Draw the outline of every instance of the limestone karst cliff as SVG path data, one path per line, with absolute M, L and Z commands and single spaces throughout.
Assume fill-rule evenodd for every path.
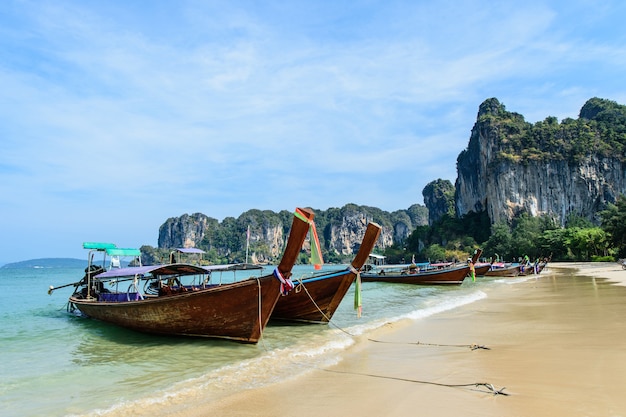
M 232 261 L 243 261 L 246 246 L 247 228 L 250 227 L 249 262 L 274 262 L 280 258 L 292 221 L 292 212 L 284 210 L 277 213 L 271 211 L 249 210 L 237 218 L 229 217 L 221 222 L 202 213 L 186 214 L 168 219 L 159 229 L 158 248 L 197 247 Z M 427 208 L 416 204 L 405 210 L 399 210 L 389 213 L 377 208 L 348 204 L 341 208 L 331 208 L 327 210 L 314 210 L 316 214 L 315 222 L 322 249 L 327 259 L 337 261 L 348 260 L 357 252 L 369 222 L 376 222 L 382 226 L 382 231 L 375 248 L 380 250 L 403 241 L 417 226 L 427 224 Z M 309 248 L 307 239 L 305 250 Z
M 386 212 L 376 208 L 349 204 L 343 207 L 316 211 L 316 225 L 326 258 L 335 261 L 347 261 L 356 252 L 368 222 L 373 221 L 382 225 L 382 232 L 375 249 L 381 251 L 394 244 L 403 244 L 416 227 L 431 224 L 446 215 L 464 216 L 470 212 L 488 214 L 490 222 L 510 222 L 516 215 L 525 212 L 533 216 L 548 215 L 563 226 L 570 215 L 585 217 L 597 224 L 599 212 L 626 192 L 626 107 L 608 100 L 593 98 L 584 104 L 577 119 L 568 118 L 559 122 L 554 116 L 533 124 L 525 121 L 522 115 L 508 111 L 495 97 L 481 103 L 469 140 L 468 147 L 457 157 L 457 178 L 453 188 L 448 180 L 434 180 L 425 187 L 423 194 L 426 207 L 416 204 L 405 210 Z M 229 217 L 220 222 L 201 213 L 170 218 L 159 229 L 158 248 L 199 247 L 222 259 L 242 261 L 246 245 L 246 229 L 250 226 L 250 260 L 254 262 L 273 262 L 279 258 L 291 223 L 292 212 L 284 210 L 280 212 L 250 210 L 237 218 Z
M 624 123 L 625 107 L 606 100 L 591 99 L 583 107 L 578 120 L 568 119 L 559 124 L 552 116 L 534 125 L 525 122 L 521 115 L 507 111 L 497 99 L 491 98 L 481 104 L 476 122 L 472 130 L 468 148 L 460 154 L 457 160 L 457 172 L 455 204 L 457 215 L 462 216 L 471 211 L 478 212 L 486 210 L 492 222 L 509 222 L 516 215 L 524 211 L 534 216 L 547 215 L 564 224 L 569 215 L 584 216 L 597 224 L 599 211 L 626 191 L 626 168 L 623 149 L 626 137 L 621 130 Z M 602 120 L 614 120 L 618 121 L 607 126 Z
M 422 194 L 424 199 L 424 203 L 429 212 L 429 225 L 432 225 L 445 215 L 455 216 L 455 204 L 454 200 L 455 196 L 455 188 L 449 180 L 438 179 L 427 184 L 423 190 Z
M 290 213 L 286 212 L 275 213 L 270 211 L 250 210 L 243 214 L 237 219 L 229 217 L 220 222 L 216 219 L 201 213 L 197 213 L 190 215 L 186 214 L 168 219 L 159 229 L 158 248 L 194 247 L 201 248 L 208 252 L 213 251 L 217 257 L 228 258 L 230 254 L 244 251 L 247 244 L 248 226 L 250 230 L 250 245 L 253 249 L 249 254 L 249 261 L 254 263 L 261 262 L 269 262 L 280 257 L 291 222 Z

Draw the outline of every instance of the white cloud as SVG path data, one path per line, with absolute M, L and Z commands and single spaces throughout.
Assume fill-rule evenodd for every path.
M 6 196 L 1 224 L 14 240 L 33 241 L 19 226 L 31 222 L 34 230 L 50 230 L 49 222 L 55 218 L 55 228 L 73 228 L 72 241 L 101 238 L 79 235 L 113 212 L 119 219 L 102 221 L 111 240 L 125 239 L 155 245 L 159 225 L 169 217 L 199 211 L 219 219 L 253 208 L 279 210 L 305 204 L 323 209 L 355 202 L 394 211 L 422 201 L 421 190 L 436 178 L 455 179 L 456 157 L 466 147 L 480 102 L 493 96 L 532 122 L 550 116 L 575 117 L 585 100 L 596 95 L 623 102 L 626 96 L 619 74 L 624 71 L 624 30 L 613 28 L 609 37 L 603 36 L 607 20 L 612 20 L 622 6 L 615 1 L 605 8 L 592 8 L 581 32 L 578 16 L 588 6 L 583 2 L 498 3 L 487 9 L 474 2 L 358 2 L 349 6 L 332 3 L 275 3 L 233 2 L 215 5 L 202 2 L 158 3 L 146 11 L 126 2 L 87 3 L 68 0 L 64 2 L 14 2 L 0 16 L 0 87 L 4 93 L 0 101 L 0 192 Z M 69 243 L 59 247 L 56 257 L 72 250 Z M 46 215 L 39 215 L 32 207 L 45 207 Z M 8 260 L 19 260 L 20 253 L 13 253 Z

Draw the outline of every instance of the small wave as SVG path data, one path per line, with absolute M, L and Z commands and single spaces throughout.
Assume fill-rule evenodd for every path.
M 487 294 L 479 290 L 478 291 L 474 291 L 468 294 L 451 296 L 442 299 L 438 302 L 426 308 L 416 310 L 408 314 L 407 317 L 413 319 L 419 319 L 434 315 L 442 312 L 447 311 L 487 298 Z
M 492 282 L 501 283 L 508 285 L 518 284 L 524 282 L 534 279 L 538 279 L 538 275 L 525 275 L 523 276 L 512 277 L 497 279 Z
M 336 327 L 300 340 L 290 346 L 270 349 L 258 357 L 245 360 L 210 371 L 203 375 L 178 382 L 166 389 L 144 397 L 118 403 L 107 409 L 95 410 L 85 415 L 92 416 L 168 415 L 174 412 L 179 412 L 189 406 L 195 407 L 213 402 L 239 391 L 255 388 L 295 378 L 317 369 L 327 368 L 342 361 L 342 353 L 356 342 L 356 338 L 390 323 L 406 319 L 417 320 L 469 304 L 488 297 L 483 291 L 473 289 L 470 293 L 454 294 L 447 293 L 430 298 L 427 304 L 418 307 L 409 312 L 391 317 L 384 317 L 353 325 L 344 329 Z M 258 346 L 267 349 L 262 339 Z
M 339 354 L 355 342 L 350 336 L 330 332 L 325 336 L 321 335 L 289 347 L 271 350 L 260 356 L 220 368 L 198 377 L 188 379 L 177 383 L 167 389 L 145 397 L 118 403 L 107 409 L 94 410 L 84 416 L 164 415 L 175 409 L 179 410 L 185 408 L 187 404 L 199 405 L 217 400 L 238 391 L 250 389 L 293 378 L 318 368 L 332 366 L 340 361 Z

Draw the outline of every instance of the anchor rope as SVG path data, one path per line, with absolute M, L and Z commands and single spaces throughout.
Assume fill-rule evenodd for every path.
M 452 388 L 467 388 L 474 387 L 472 390 L 497 395 L 509 396 L 509 393 L 504 392 L 506 387 L 496 389 L 492 383 L 480 382 L 461 384 L 447 384 L 430 381 L 416 380 L 405 378 L 357 372 L 336 370 L 309 365 L 291 360 L 288 361 L 297 366 L 328 372 L 342 374 L 347 374 L 375 378 L 393 380 L 429 385 Z M 419 342 L 395 342 L 385 341 L 368 338 L 368 341 L 379 343 L 394 344 L 406 344 L 430 346 L 441 347 L 468 347 L 472 350 L 481 349 L 489 350 L 491 349 L 482 345 L 472 344 L 440 344 Z M 357 337 L 333 322 L 321 309 L 312 297 L 301 277 L 297 279 L 296 291 L 301 291 L 297 289 L 300 286 L 305 292 L 318 311 L 328 320 L 328 324 L 331 325 L 340 331 L 351 337 L 355 338 Z M 260 339 L 266 352 L 270 351 L 265 343 L 264 339 Z M 353 270 L 349 268 L 350 272 Z
M 487 389 L 487 391 L 480 389 L 477 391 L 494 393 L 492 395 L 502 395 L 507 396 L 511 395 L 503 391 L 507 388 L 504 387 L 497 389 L 490 383 L 481 382 L 464 384 L 448 384 L 429 381 L 417 380 L 390 376 L 346 371 L 334 370 L 322 368 L 316 368 L 327 372 L 370 377 L 375 378 L 386 379 L 423 384 L 445 387 L 456 388 L 463 388 L 474 387 L 478 388 L 483 387 Z
M 332 373 L 358 376 L 407 382 L 426 385 L 430 385 L 449 388 L 470 389 L 474 391 L 496 395 L 510 396 L 512 394 L 503 391 L 507 388 L 505 386 L 497 390 L 493 384 L 485 382 L 479 382 L 460 384 L 449 384 L 436 382 L 432 381 L 418 380 L 406 378 L 374 374 L 324 368 L 296 362 L 290 359 L 289 361 L 293 364 L 300 367 Z M 474 386 L 474 390 L 470 388 Z
M 327 316 L 325 312 L 320 308 L 311 295 L 303 281 L 303 277 L 298 277 L 300 278 L 296 278 L 298 284 L 295 289 L 296 292 L 300 292 L 302 288 L 303 289 L 314 306 L 323 317 L 330 325 L 331 321 L 331 318 Z M 346 269 L 352 273 L 355 273 L 354 267 Z M 353 336 L 348 333 L 345 333 Z
M 490 348 L 483 345 L 473 344 L 441 344 L 421 342 L 398 342 L 386 341 L 368 338 L 369 341 L 378 343 L 397 344 L 401 344 L 418 345 L 440 347 L 467 347 L 471 350 L 475 350 L 479 349 L 490 350 Z M 340 331 L 352 337 L 356 337 L 356 335 L 352 334 L 338 325 L 324 313 L 312 297 L 302 279 L 302 277 L 296 279 L 298 283 L 297 287 L 301 287 L 305 292 L 315 307 L 327 321 L 329 325 L 331 325 Z M 348 268 L 349 271 L 354 273 L 354 268 Z M 296 289 L 297 293 L 302 289 Z
M 420 342 L 421 341 L 413 342 L 398 342 L 386 341 L 368 338 L 369 341 L 378 343 L 397 344 L 401 344 L 418 345 L 440 347 L 467 347 L 471 350 L 475 350 L 479 349 L 490 350 L 490 348 L 483 345 L 474 344 L 443 344 Z M 356 335 L 352 334 L 338 325 L 324 313 L 312 297 L 302 279 L 302 277 L 296 279 L 298 283 L 297 287 L 301 287 L 305 292 L 315 307 L 323 316 L 327 321 L 329 325 L 331 325 L 340 331 L 351 337 L 356 337 Z M 347 269 L 354 274 L 355 269 L 353 267 Z M 297 292 L 301 291 L 300 289 L 296 289 Z
M 266 344 L 265 346 L 265 341 L 263 336 L 264 334 L 262 322 L 262 298 L 261 291 L 262 287 L 261 286 L 260 280 L 258 277 L 254 277 L 257 283 L 258 293 L 258 321 L 260 334 L 259 336 L 259 340 L 262 344 L 263 345 L 265 350 L 268 351 Z
M 483 345 L 473 344 L 447 344 L 429 343 L 417 341 L 418 342 L 396 342 L 379 340 L 368 338 L 369 341 L 378 343 L 395 344 L 400 344 L 419 345 L 441 347 L 467 347 L 473 350 L 482 349 L 486 350 L 490 350 L 490 348 Z

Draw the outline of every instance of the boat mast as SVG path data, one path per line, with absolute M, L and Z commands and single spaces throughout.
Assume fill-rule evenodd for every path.
M 245 262 L 247 265 L 248 261 L 249 245 L 250 237 L 250 225 L 248 225 L 247 229 L 247 233 L 246 250 L 246 255 Z

